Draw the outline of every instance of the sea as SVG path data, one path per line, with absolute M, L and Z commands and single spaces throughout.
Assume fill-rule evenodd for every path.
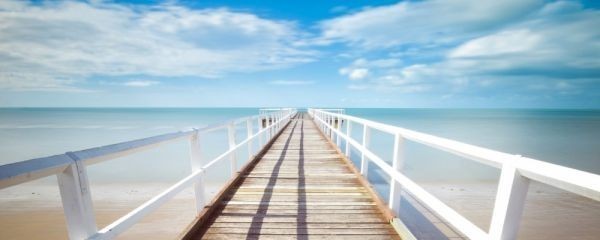
M 600 110 L 526 109 L 440 109 L 380 108 L 347 108 L 347 114 L 503 152 L 520 155 L 593 173 L 600 174 Z M 257 108 L 0 108 L 0 165 L 111 144 L 194 128 L 200 128 L 259 113 Z M 175 182 L 190 173 L 189 142 L 181 140 L 149 150 L 95 164 L 88 167 L 90 181 L 98 183 L 153 182 Z M 500 171 L 495 168 L 417 143 L 406 142 L 403 172 L 414 181 L 493 181 L 498 178 Z M 201 136 L 201 150 L 204 161 L 210 161 L 228 149 L 227 131 L 223 129 Z M 370 149 L 384 160 L 390 162 L 393 149 L 393 136 L 382 132 L 372 131 Z M 208 171 L 208 182 L 225 182 L 230 176 L 229 161 L 224 161 Z M 372 163 L 369 169 L 369 180 L 376 185 L 383 185 L 390 180 Z M 236 127 L 236 138 L 238 142 L 246 137 L 245 123 Z M 360 142 L 362 137 L 362 127 L 355 124 L 351 135 Z M 248 158 L 247 149 L 238 153 L 241 166 Z M 41 184 L 55 183 L 57 179 L 51 177 L 35 181 Z M 350 158 L 359 166 L 360 154 L 354 150 Z

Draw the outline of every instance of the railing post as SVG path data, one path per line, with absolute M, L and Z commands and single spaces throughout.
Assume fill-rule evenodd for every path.
M 324 121 L 323 126 L 323 130 L 326 136 L 329 137 L 329 133 L 327 125 L 328 125 L 328 117 L 324 112 L 322 116 Z
M 275 132 L 276 134 L 279 130 L 281 126 L 280 127 L 280 122 L 279 122 L 281 115 L 280 117 L 280 113 L 279 111 L 276 115 L 276 121 L 275 119 L 276 127 Z
M 362 145 L 364 148 L 368 148 L 370 144 L 370 131 L 369 127 L 365 124 L 363 124 L 363 134 Z M 362 152 L 361 157 L 361 174 L 365 177 L 367 177 L 368 173 L 368 160 L 366 157 L 364 152 Z
M 274 137 L 276 129 L 276 113 L 274 113 L 273 115 L 272 113 L 271 132 L 270 139 L 272 139 Z
M 394 137 L 394 146 L 393 153 L 392 166 L 394 170 L 400 172 L 402 169 L 404 162 L 404 140 L 400 134 L 396 133 Z M 389 199 L 388 203 L 389 207 L 396 215 L 398 218 L 400 215 L 401 191 L 401 185 L 393 179 L 391 181 L 390 188 Z
M 275 124 L 273 134 L 274 137 L 277 132 L 279 128 L 279 121 L 278 123 L 279 117 L 279 113 L 275 113 L 274 118 L 274 126 Z
M 519 173 L 519 172 L 511 162 L 503 163 L 496 198 L 491 222 L 490 229 L 490 238 L 495 240 L 516 239 L 524 207 L 530 180 Z M 512 160 L 517 162 L 520 156 Z
M 228 136 L 229 148 L 230 150 L 234 148 L 236 144 L 235 135 L 235 123 L 231 122 L 228 127 Z M 231 173 L 233 177 L 237 171 L 237 160 L 236 153 L 235 151 L 230 154 L 231 168 Z
M 74 154 L 70 152 L 66 154 L 75 162 L 68 166 L 64 171 L 57 175 L 57 178 L 64 212 L 66 220 L 69 239 L 86 239 L 96 233 L 97 231 L 89 183 L 86 169 L 84 164 Z
M 266 126 L 267 130 L 266 133 L 267 131 L 266 138 L 266 142 L 268 142 L 270 141 L 272 128 L 270 127 L 272 123 L 272 115 L 267 115 L 267 118 L 265 126 Z
M 272 114 L 270 115 L 269 116 L 269 124 L 267 125 L 269 128 L 268 142 L 269 141 L 270 141 L 273 135 L 273 133 L 274 125 L 273 127 L 274 121 L 274 115 Z
M 261 116 L 259 116 L 257 120 L 258 126 L 258 128 L 259 136 L 257 137 L 259 142 L 259 149 L 262 149 L 263 145 L 263 133 L 260 133 L 262 130 L 263 129 L 265 129 L 262 126 L 262 121 L 263 117 Z
M 203 165 L 201 154 L 200 135 L 197 129 L 194 134 L 191 135 L 190 140 L 190 155 L 191 167 L 192 173 L 198 171 L 202 169 Z M 200 214 L 203 209 L 205 205 L 205 189 L 203 175 L 202 173 L 198 178 L 197 182 L 194 185 L 195 200 L 196 206 L 197 214 Z
M 253 119 L 249 118 L 246 123 L 247 131 L 247 138 L 249 139 L 251 138 L 253 134 L 253 129 L 252 120 Z M 254 141 L 250 140 L 247 142 L 248 146 L 248 158 L 250 158 L 254 155 L 253 152 L 253 142 Z
M 327 128 L 325 128 L 325 125 L 328 124 L 324 121 L 327 121 L 324 116 L 323 113 L 319 112 L 319 119 L 321 119 L 322 123 L 321 121 L 319 125 L 321 128 L 321 132 L 322 130 L 324 134 L 327 134 Z
M 273 135 L 274 137 L 279 127 L 278 120 L 279 117 L 277 112 L 275 115 L 274 113 L 274 120 L 273 122 L 274 126 L 273 131 Z
M 341 149 L 340 144 L 341 146 L 341 140 L 339 132 L 340 132 L 341 126 L 341 121 L 339 117 L 335 118 L 337 119 L 337 123 L 336 128 L 338 131 L 338 133 L 336 133 L 336 143 L 337 147 Z
M 348 138 L 352 138 L 351 137 L 352 126 L 351 121 L 347 120 L 346 130 L 346 134 Z M 349 159 L 351 151 L 350 150 L 350 146 L 351 146 L 349 141 L 348 140 L 350 139 L 346 139 L 345 150 L 345 154 Z
M 329 136 L 330 138 L 330 134 L 328 126 L 329 122 L 329 116 L 324 113 L 323 112 L 323 116 L 325 121 L 324 126 L 324 130 L 328 138 Z
M 334 134 L 333 129 L 332 118 L 333 120 L 332 116 L 329 115 L 328 118 L 329 119 L 328 122 L 328 131 L 330 140 L 334 141 L 333 136 Z
M 327 137 L 328 137 L 329 139 L 330 135 L 328 124 L 328 114 L 327 116 L 324 112 L 323 115 L 323 117 L 325 121 L 323 125 L 324 131 Z

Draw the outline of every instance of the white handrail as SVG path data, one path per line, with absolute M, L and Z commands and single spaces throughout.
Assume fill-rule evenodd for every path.
M 318 109 L 309 109 L 309 113 L 316 121 L 324 133 L 332 133 L 326 135 L 341 148 L 339 141 L 334 141 L 334 135 L 346 141 L 346 155 L 349 155 L 349 146 L 356 148 L 367 161 L 363 161 L 360 168 L 366 168 L 369 161 L 374 163 L 379 167 L 405 190 L 448 222 L 459 231 L 472 239 L 514 239 L 516 236 L 530 179 L 560 188 L 595 200 L 600 202 L 600 176 L 598 175 L 516 155 L 509 154 L 467 144 L 422 133 L 364 119 L 343 114 L 334 113 Z M 404 140 L 408 140 L 416 142 L 498 168 L 502 171 L 500 179 L 489 234 L 484 231 L 436 198 L 400 172 L 402 157 L 401 151 Z M 393 135 L 395 139 L 394 162 L 395 167 L 391 166 L 369 150 L 364 140 L 362 144 L 351 138 L 350 133 L 352 124 L 363 124 L 363 136 L 368 136 L 369 129 L 375 129 Z M 389 205 L 397 215 L 399 210 L 400 192 L 391 184 Z M 347 127 L 345 133 L 340 130 L 340 126 L 332 123 L 346 121 Z M 361 174 L 367 175 L 366 169 L 361 169 Z
M 250 157 L 264 147 L 290 120 L 292 116 L 296 113 L 295 109 L 289 108 L 274 112 L 237 119 L 224 123 L 209 126 L 204 128 L 172 133 L 100 147 L 78 151 L 47 157 L 34 159 L 0 166 L 0 189 L 52 175 L 57 175 L 70 239 L 111 239 L 126 230 L 145 216 L 159 207 L 189 185 L 195 184 L 197 209 L 198 214 L 204 206 L 204 189 L 202 176 L 210 166 L 230 156 L 235 164 L 235 152 L 247 145 Z M 87 176 L 86 166 L 92 164 L 152 148 L 187 136 L 191 144 L 192 173 L 169 188 L 111 224 L 98 231 L 96 226 Z M 247 133 L 252 133 L 253 122 L 257 122 L 260 130 L 254 134 L 249 134 L 247 138 L 236 144 L 234 139 L 230 143 L 230 147 L 227 151 L 203 166 L 201 165 L 198 142 L 198 135 L 233 126 L 239 123 L 246 123 Z M 259 138 L 259 149 L 253 149 L 252 143 L 255 138 Z M 261 119 L 270 119 L 265 127 L 261 125 Z M 237 171 L 237 166 L 233 163 L 231 171 Z M 230 138 L 232 134 L 228 134 Z
M 159 145 L 190 136 L 196 132 L 205 133 L 227 128 L 230 123 L 236 124 L 244 122 L 248 120 L 265 118 L 272 115 L 263 114 L 253 116 L 240 118 L 229 121 L 225 123 L 215 124 L 199 129 L 195 129 L 170 133 L 109 145 L 61 154 L 52 156 L 33 159 L 17 162 L 0 166 L 0 189 L 26 182 L 60 173 L 75 161 L 72 157 L 76 157 L 78 161 L 83 161 L 87 165 L 95 164 L 102 161 L 116 158 L 155 147 Z

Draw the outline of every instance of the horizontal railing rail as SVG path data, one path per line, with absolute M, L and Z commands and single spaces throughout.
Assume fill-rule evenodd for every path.
M 328 137 L 341 149 L 341 139 L 345 141 L 345 155 L 350 157 L 350 147 L 357 149 L 361 155 L 360 173 L 367 177 L 369 162 L 373 162 L 391 178 L 389 199 L 388 200 L 389 208 L 399 216 L 401 190 L 404 190 L 421 202 L 463 234 L 472 239 L 515 239 L 517 234 L 530 180 L 534 180 L 546 184 L 583 196 L 600 201 L 600 175 L 590 173 L 517 155 L 513 155 L 422 133 L 365 119 L 318 109 L 309 109 L 309 113 L 324 133 Z M 457 155 L 474 161 L 501 169 L 501 173 L 489 232 L 483 230 L 451 208 L 400 172 L 404 161 L 404 144 L 406 140 L 412 141 Z M 369 149 L 371 128 L 394 136 L 394 142 L 392 166 Z M 355 124 L 362 125 L 362 142 L 355 141 L 350 135 Z M 340 121 L 346 121 L 345 130 L 341 129 Z
M 205 196 L 203 175 L 208 168 L 225 159 L 230 159 L 232 177 L 237 171 L 237 160 L 236 153 L 244 146 L 248 146 L 248 154 L 250 158 L 263 148 L 290 120 L 297 110 L 290 108 L 280 110 L 234 120 L 201 128 L 171 133 L 130 141 L 105 146 L 13 163 L 0 166 L 0 189 L 1 189 L 53 175 L 57 176 L 62 203 L 67 223 L 68 234 L 70 239 L 111 239 L 117 236 L 139 221 L 146 215 L 155 210 L 186 187 L 194 185 L 196 207 L 197 213 L 201 212 L 205 205 Z M 86 166 L 103 161 L 120 157 L 144 150 L 156 148 L 160 145 L 187 137 L 190 143 L 190 153 L 192 173 L 172 186 L 106 227 L 98 231 L 95 220 Z M 202 159 L 199 140 L 203 134 L 221 129 L 227 129 L 229 148 L 226 152 L 207 163 Z M 237 144 L 235 137 L 236 124 L 246 123 L 247 138 Z M 258 141 L 258 149 L 254 148 L 253 141 Z M 253 134 L 255 122 L 259 130 Z M 263 122 L 264 118 L 271 120 Z
M 272 112 L 285 111 L 293 109 L 291 108 L 260 108 L 259 110 L 259 114 L 263 115 L 264 114 L 268 114 Z
M 331 112 L 329 113 L 345 114 L 345 109 L 339 108 L 321 108 L 318 110 L 322 111 Z

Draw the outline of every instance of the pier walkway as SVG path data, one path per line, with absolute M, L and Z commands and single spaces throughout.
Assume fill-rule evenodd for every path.
M 189 239 L 358 239 L 364 240 L 373 239 L 400 239 L 382 210 L 378 205 L 381 201 L 368 188 L 360 175 L 339 152 L 335 150 L 306 114 L 299 113 L 256 161 L 243 170 L 238 181 L 223 193 L 223 200 L 213 206 L 214 210 L 205 222 L 197 223 L 184 238 Z

